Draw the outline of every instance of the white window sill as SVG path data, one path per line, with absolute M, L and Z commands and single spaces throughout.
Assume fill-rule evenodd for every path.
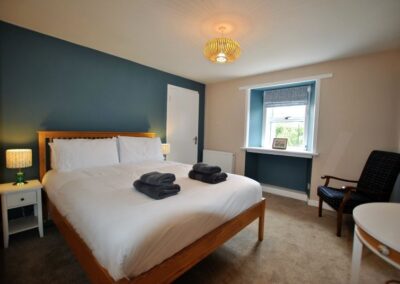
M 309 151 L 305 151 L 287 150 L 281 150 L 268 148 L 258 147 L 242 147 L 241 149 L 251 153 L 256 153 L 265 154 L 278 155 L 285 156 L 298 157 L 311 159 L 315 156 L 318 156 L 318 153 L 313 152 Z

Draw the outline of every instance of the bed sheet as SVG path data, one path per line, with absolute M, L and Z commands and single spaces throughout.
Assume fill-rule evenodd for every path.
M 136 276 L 150 269 L 261 200 L 261 187 L 259 183 L 246 177 L 230 174 L 225 182 L 211 185 L 187 178 L 191 165 L 173 162 L 157 161 L 138 164 L 120 165 L 77 170 L 69 172 L 58 172 L 54 170 L 47 172 L 43 180 L 44 187 L 51 201 L 74 228 L 91 250 L 98 261 L 116 281 L 124 277 L 128 278 Z M 161 200 L 154 200 L 135 190 L 131 184 L 142 175 L 151 171 L 156 171 L 174 173 L 177 178 L 175 182 L 181 186 L 180 194 Z

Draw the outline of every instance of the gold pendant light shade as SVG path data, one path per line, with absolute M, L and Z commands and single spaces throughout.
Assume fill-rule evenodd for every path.
M 216 38 L 209 40 L 206 44 L 204 48 L 204 56 L 209 60 L 214 63 L 227 63 L 235 61 L 239 57 L 241 52 L 239 43 L 232 39 L 223 37 L 219 37 L 221 38 Z

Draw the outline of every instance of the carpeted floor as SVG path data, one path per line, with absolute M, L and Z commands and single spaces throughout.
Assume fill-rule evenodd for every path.
M 266 225 L 265 238 L 263 242 L 257 242 L 257 222 L 253 223 L 208 257 L 178 279 L 176 283 L 282 283 L 347 283 L 350 275 L 353 228 L 352 217 L 346 218 L 344 227 L 343 236 L 339 238 L 335 236 L 335 212 L 324 212 L 324 217 L 318 218 L 316 208 L 308 206 L 303 202 L 267 194 Z M 0 249 L 0 283 L 88 283 L 86 276 L 68 248 L 54 225 L 47 225 L 45 229 L 45 237 L 40 239 L 36 230 L 21 233 L 11 237 L 9 249 Z M 391 279 L 400 279 L 400 272 L 364 248 L 361 272 L 361 283 L 382 283 Z

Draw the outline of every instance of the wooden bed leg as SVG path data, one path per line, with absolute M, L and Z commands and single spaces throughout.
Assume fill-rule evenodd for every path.
M 322 213 L 323 201 L 321 197 L 320 196 L 319 201 L 318 216 L 321 217 L 322 217 Z
M 264 198 L 262 205 L 260 214 L 259 218 L 258 235 L 258 241 L 263 241 L 264 237 L 264 229 L 265 211 L 265 200 Z

